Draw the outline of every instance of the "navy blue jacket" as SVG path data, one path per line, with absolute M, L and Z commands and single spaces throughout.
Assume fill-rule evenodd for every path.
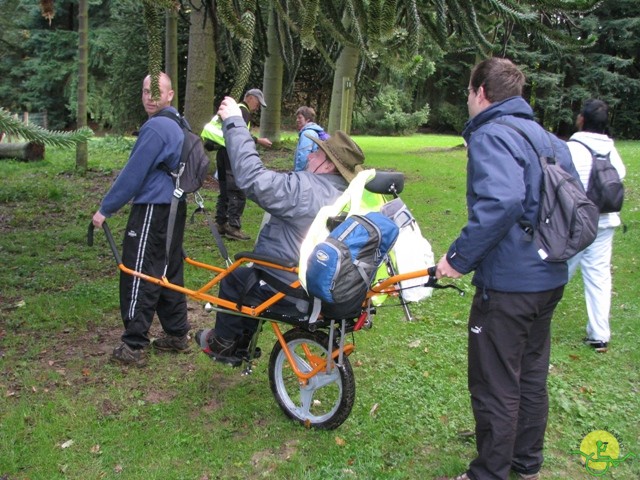
M 504 292 L 540 292 L 556 288 L 568 282 L 567 264 L 546 262 L 538 255 L 536 245 L 524 231 L 520 223 L 525 222 L 535 226 L 537 222 L 541 175 L 541 167 L 536 154 L 527 141 L 513 129 L 495 122 L 499 119 L 514 125 L 527 134 L 541 155 L 553 156 L 563 168 L 577 176 L 566 143 L 548 133 L 533 120 L 533 110 L 522 97 L 513 97 L 492 105 L 467 122 L 463 134 L 468 146 L 467 192 L 468 222 L 449 249 L 447 258 L 452 267 L 463 274 L 475 271 L 472 282 L 476 287 Z
M 116 179 L 111 188 L 104 198 L 99 211 L 106 217 L 110 217 L 131 200 L 136 204 L 170 204 L 175 187 L 172 177 L 163 170 L 158 168 L 162 162 L 168 165 L 172 170 L 176 168 L 180 159 L 184 135 L 177 122 L 173 119 L 156 115 L 148 119 L 143 125 L 139 132 L 138 138 L 132 150 L 127 163 Z M 165 108 L 176 114 L 178 113 L 172 106 Z

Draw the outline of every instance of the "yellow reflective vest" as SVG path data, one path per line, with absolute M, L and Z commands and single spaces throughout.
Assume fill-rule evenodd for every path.
M 205 126 L 201 134 L 201 138 L 205 141 L 210 140 L 224 147 L 225 143 L 222 128 L 222 121 L 217 113 Z M 245 109 L 248 113 L 249 111 L 248 107 L 244 103 L 240 103 L 238 107 Z M 247 122 L 247 128 L 250 129 L 250 122 Z

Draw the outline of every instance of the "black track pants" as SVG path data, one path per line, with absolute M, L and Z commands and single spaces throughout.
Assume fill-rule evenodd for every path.
M 470 465 L 469 474 L 473 480 L 507 479 L 511 469 L 521 473 L 537 473 L 543 462 L 542 450 L 548 414 L 547 378 L 550 352 L 550 323 L 555 308 L 562 297 L 564 286 L 553 290 L 536 293 L 507 293 L 488 290 L 477 290 L 473 300 L 469 319 L 468 358 L 469 391 L 476 424 L 476 440 L 478 456 Z
M 241 218 L 246 205 L 246 195 L 241 189 L 237 187 L 226 148 L 223 148 L 217 151 L 216 159 L 216 163 L 220 193 L 219 192 L 216 208 L 216 223 L 222 225 L 227 222 L 233 227 L 237 228 L 241 228 Z
M 158 286 L 133 276 L 120 272 L 120 299 L 121 313 L 125 329 L 122 340 L 133 348 L 141 348 L 149 344 L 148 332 L 156 312 L 162 327 L 167 334 L 179 336 L 187 334 L 190 328 L 187 318 L 186 298 L 184 294 Z M 124 236 L 122 258 L 124 266 L 157 278 L 164 274 L 166 251 L 166 236 L 170 205 L 133 204 Z M 184 286 L 182 246 L 186 216 L 186 203 L 180 201 L 177 212 L 167 275 L 168 280 L 172 283 Z

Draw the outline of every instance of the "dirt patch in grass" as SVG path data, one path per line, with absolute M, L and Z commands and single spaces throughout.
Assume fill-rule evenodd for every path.
M 3 347 L 1 353 L 5 362 L 5 367 L 0 375 L 0 382 L 7 396 L 19 396 L 23 393 L 42 391 L 52 391 L 59 388 L 69 388 L 78 389 L 102 384 L 107 385 L 113 381 L 112 372 L 105 371 L 113 349 L 120 344 L 123 328 L 118 317 L 114 313 L 114 318 L 100 324 L 89 323 L 86 328 L 78 329 L 67 328 L 58 332 L 17 330 L 12 332 L 3 329 L 0 341 L 9 334 L 12 336 L 11 348 Z M 179 377 L 186 377 L 196 370 L 196 362 L 199 355 L 202 355 L 194 341 L 190 353 L 184 354 L 156 352 L 149 348 L 148 355 L 160 355 L 176 357 L 171 360 L 172 375 Z M 213 316 L 203 310 L 202 304 L 188 299 L 188 316 L 192 327 L 191 336 L 199 329 L 213 325 Z M 144 400 L 150 403 L 161 403 L 170 401 L 176 395 L 162 385 L 154 387 L 152 382 L 148 382 Z M 33 361 L 39 365 L 34 371 L 36 385 L 27 386 L 23 378 L 23 369 L 28 367 Z M 150 333 L 151 338 L 158 337 L 163 331 L 155 318 Z M 116 407 L 112 405 L 103 406 L 103 410 L 108 412 Z M 47 347 L 34 351 L 34 345 L 42 345 Z M 121 367 L 123 372 L 132 367 Z
M 268 475 L 268 472 L 273 472 L 279 464 L 288 460 L 297 452 L 299 441 L 297 440 L 289 440 L 281 445 L 278 449 L 274 449 L 262 450 L 254 453 L 251 458 L 251 463 L 256 472 L 261 472 L 261 476 Z

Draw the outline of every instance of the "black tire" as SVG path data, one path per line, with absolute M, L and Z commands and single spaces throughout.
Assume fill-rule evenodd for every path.
M 270 355 L 269 368 L 269 377 L 271 389 L 278 404 L 288 417 L 308 427 L 326 430 L 335 429 L 347 419 L 352 409 L 355 399 L 355 379 L 349 359 L 345 356 L 340 367 L 335 362 L 331 373 L 327 375 L 326 370 L 322 370 L 308 380 L 307 385 L 300 385 L 298 378 L 293 371 L 280 344 L 277 341 Z M 311 362 L 302 347 L 308 348 L 311 354 L 327 359 L 329 337 L 325 332 L 319 331 L 312 332 L 295 327 L 284 334 L 284 338 L 300 370 L 307 372 L 312 370 Z

